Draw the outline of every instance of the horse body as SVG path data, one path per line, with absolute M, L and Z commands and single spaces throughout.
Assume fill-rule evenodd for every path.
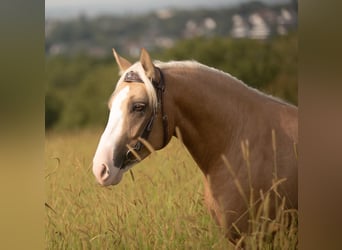
M 140 78 L 157 79 L 162 77 L 153 69 L 157 66 L 162 71 L 165 83 L 165 90 L 163 100 L 163 115 L 167 116 L 167 132 L 163 126 L 161 108 L 157 106 L 157 114 L 148 141 L 156 150 L 165 146 L 161 139 L 166 132 L 168 142 L 178 127 L 184 144 L 204 174 L 205 200 L 208 209 L 222 228 L 231 229 L 234 222 L 241 231 L 247 231 L 248 223 L 248 217 L 244 216 L 248 207 L 237 187 L 234 178 L 238 179 L 245 194 L 249 198 L 251 187 L 256 201 L 260 197 L 260 190 L 266 192 L 272 185 L 276 172 L 277 178 L 286 178 L 285 182 L 281 185 L 278 191 L 286 197 L 287 207 L 292 208 L 297 208 L 297 163 L 295 151 L 295 146 L 298 141 L 297 126 L 297 108 L 275 98 L 267 96 L 256 90 L 252 89 L 228 74 L 208 67 L 195 62 L 175 62 L 165 63 L 157 62 L 153 64 L 147 52 L 143 50 L 139 64 L 144 70 L 146 75 Z M 108 175 L 116 166 L 109 166 L 111 162 L 102 163 L 103 159 L 99 155 L 104 153 L 100 145 L 94 158 L 94 174 L 100 179 L 105 165 Z M 136 67 L 114 53 L 123 75 Z M 142 159 L 148 155 L 148 151 L 143 149 L 140 153 Z M 228 161 L 235 175 L 230 172 L 223 157 Z M 246 152 L 243 152 L 242 144 L 248 148 L 248 158 L 246 161 Z M 130 83 L 121 82 L 117 89 L 123 88 Z M 100 183 L 105 185 L 118 183 L 110 183 L 99 179 Z M 124 144 L 130 145 L 129 136 L 125 136 L 126 140 Z M 130 140 L 138 140 L 135 136 Z M 142 121 L 138 124 L 147 123 Z M 122 174 L 120 171 L 120 182 Z
M 173 118 L 172 129 L 179 127 L 185 145 L 204 174 L 205 194 L 205 201 L 212 214 L 221 226 L 230 227 L 234 221 L 243 232 L 247 229 L 247 218 L 237 221 L 247 208 L 246 204 L 238 190 L 231 174 L 222 159 L 221 155 L 225 155 L 237 176 L 248 198 L 249 196 L 249 181 L 246 164 L 241 147 L 241 142 L 248 140 L 252 179 L 252 186 L 255 191 L 254 198 L 258 198 L 259 190 L 267 191 L 272 185 L 274 170 L 274 154 L 276 154 L 276 162 L 278 178 L 286 178 L 287 180 L 282 188 L 283 194 L 287 197 L 288 207 L 297 207 L 297 164 L 294 147 L 297 142 L 297 108 L 250 88 L 229 75 L 193 62 L 163 64 L 158 65 L 164 72 L 168 85 L 166 110 L 174 110 L 173 114 L 168 115 Z M 276 153 L 272 146 L 272 129 L 276 134 Z

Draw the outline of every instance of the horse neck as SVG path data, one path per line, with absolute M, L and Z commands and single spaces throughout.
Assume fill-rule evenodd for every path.
M 227 152 L 233 140 L 238 134 L 239 128 L 239 124 L 243 123 L 242 117 L 239 113 L 248 106 L 253 106 L 252 102 L 254 102 L 256 93 L 243 84 L 239 83 L 238 80 L 224 73 L 204 68 L 191 67 L 173 68 L 164 69 L 167 85 L 168 105 L 167 110 L 174 110 L 171 116 L 173 128 L 179 127 L 182 136 L 183 142 L 203 172 L 206 174 L 209 166 L 212 166 L 221 159 L 221 154 Z

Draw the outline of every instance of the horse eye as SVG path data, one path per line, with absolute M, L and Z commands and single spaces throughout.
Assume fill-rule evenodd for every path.
M 144 103 L 134 103 L 133 105 L 133 109 L 131 109 L 135 112 L 143 112 L 145 110 L 146 106 Z

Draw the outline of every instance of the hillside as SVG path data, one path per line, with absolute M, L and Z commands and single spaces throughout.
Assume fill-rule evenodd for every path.
M 61 54 L 72 55 L 82 52 L 95 57 L 104 57 L 110 55 L 110 49 L 114 47 L 123 53 L 135 57 L 142 46 L 150 50 L 159 50 L 173 47 L 178 40 L 199 37 L 217 37 L 248 38 L 262 40 L 289 33 L 297 28 L 297 6 L 294 2 L 275 6 L 271 6 L 258 2 L 251 2 L 234 7 L 230 7 L 218 9 L 206 9 L 188 10 L 166 9 L 146 14 L 126 17 L 122 16 L 102 16 L 91 18 L 84 16 L 64 21 L 47 19 L 45 32 L 46 42 L 45 49 L 48 56 Z

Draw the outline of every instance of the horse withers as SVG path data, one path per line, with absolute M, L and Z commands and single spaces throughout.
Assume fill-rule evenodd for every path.
M 297 208 L 297 169 L 296 146 L 298 142 L 298 111 L 296 107 L 276 98 L 264 94 L 259 91 L 249 87 L 229 74 L 193 61 L 152 62 L 147 50 L 142 49 L 139 61 L 133 64 L 120 56 L 113 50 L 116 61 L 119 67 L 121 76 L 108 103 L 110 112 L 107 125 L 100 139 L 93 161 L 93 172 L 98 182 L 103 186 L 119 184 L 125 172 L 151 153 L 145 145 L 147 141 L 155 150 L 165 147 L 179 129 L 184 144 L 204 174 L 205 200 L 207 207 L 219 225 L 226 229 L 228 237 L 232 237 L 232 224 L 242 232 L 248 232 L 248 205 L 244 196 L 253 195 L 255 201 L 260 200 L 262 194 L 274 186 L 275 177 L 284 180 L 278 188 L 276 194 L 286 198 L 286 208 Z

